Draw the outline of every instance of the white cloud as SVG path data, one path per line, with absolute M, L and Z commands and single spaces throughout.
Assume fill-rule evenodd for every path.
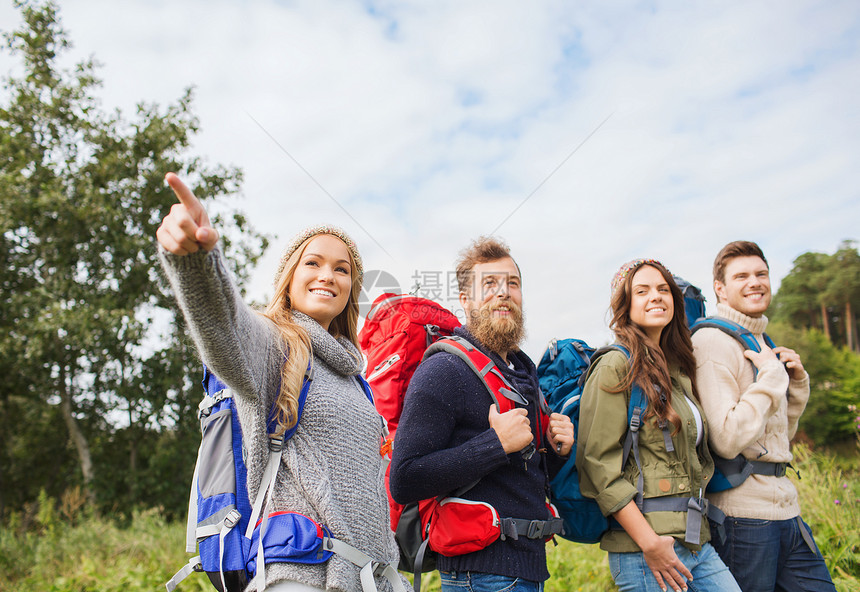
M 585 2 L 371 2 L 291 1 L 153 3 L 134 1 L 108 4 L 70 0 L 60 6 L 78 58 L 93 54 L 102 64 L 104 104 L 131 113 L 137 101 L 173 102 L 189 84 L 197 87 L 195 107 L 202 124 L 194 149 L 210 161 L 239 165 L 247 173 L 242 207 L 260 230 L 281 236 L 255 272 L 250 292 L 257 299 L 267 292 L 281 245 L 300 227 L 327 219 L 346 227 L 360 244 L 368 269 L 387 269 L 408 289 L 415 271 L 450 270 L 459 249 L 478 234 L 493 231 L 541 182 L 546 181 L 501 228 L 524 272 L 529 338 L 524 349 L 536 359 L 551 336 L 580 336 L 598 344 L 611 338 L 605 326 L 609 279 L 621 263 L 636 256 L 654 256 L 710 294 L 710 268 L 714 254 L 727 241 L 742 238 L 760 241 L 778 279 L 790 270 L 793 258 L 807 250 L 833 251 L 842 239 L 859 237 L 858 161 L 860 112 L 860 6 L 855 2 Z M 323 191 L 252 121 L 252 116 L 311 174 Z M 609 115 L 609 119 L 561 168 L 546 177 Z M 16 19 L 12 6 L 2 5 L 0 15 L 3 29 Z

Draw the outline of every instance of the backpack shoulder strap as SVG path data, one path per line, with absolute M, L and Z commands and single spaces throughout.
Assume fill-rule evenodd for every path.
M 284 442 L 290 439 L 295 433 L 298 427 L 303 411 L 313 377 L 314 372 L 310 363 L 304 377 L 302 387 L 298 398 L 297 417 L 295 424 L 290 428 L 286 430 L 282 436 Z M 275 412 L 273 408 L 270 414 L 269 424 L 267 426 L 267 430 L 270 436 L 277 430 L 277 423 L 275 420 Z
M 284 443 L 294 435 L 298 427 L 313 377 L 313 370 L 310 364 L 307 368 L 298 400 L 297 417 L 295 424 L 280 436 L 276 436 L 277 424 L 273 408 L 267 427 L 269 439 L 269 450 L 267 464 L 254 503 L 246 535 L 249 540 L 262 510 L 264 499 L 270 497 L 280 463 Z M 261 541 L 268 515 L 264 515 L 261 530 Z
M 369 384 L 365 378 L 360 374 L 353 375 L 354 376 L 365 395 L 371 404 L 374 405 L 374 396 L 371 388 Z
M 720 330 L 736 339 L 744 349 L 748 349 L 756 352 L 760 352 L 761 348 L 751 331 L 739 324 L 723 317 L 716 316 L 700 319 L 693 324 L 690 332 L 694 333 L 701 328 L 715 328 Z M 773 350 L 776 346 L 771 337 L 764 332 L 763 337 L 766 344 Z M 751 362 L 753 366 L 754 375 L 758 375 L 758 368 Z
M 638 429 L 642 422 L 642 419 L 647 408 L 648 400 L 643 390 L 639 385 L 634 383 L 632 386 L 630 399 L 628 407 L 628 426 L 632 429 Z M 590 359 L 590 364 L 588 370 L 582 374 L 581 380 L 584 382 L 587 377 L 596 365 L 600 357 L 612 351 L 618 351 L 624 354 L 628 361 L 630 360 L 630 354 L 626 347 L 618 343 L 614 343 L 597 349 Z
M 274 410 L 272 410 L 267 428 L 269 439 L 269 450 L 267 464 L 256 496 L 252 508 L 252 512 L 245 535 L 247 539 L 251 539 L 258 520 L 260 521 L 260 528 L 256 579 L 261 582 L 265 582 L 265 557 L 263 543 L 269 516 L 268 512 L 261 515 L 263 507 L 270 505 L 272 495 L 281 461 L 284 443 L 294 435 L 298 427 L 313 377 L 313 367 L 309 362 L 298 399 L 297 416 L 295 424 L 280 436 L 275 435 L 277 427 Z
M 529 402 L 507 381 L 490 358 L 465 339 L 458 336 L 451 336 L 440 339 L 428 347 L 424 354 L 422 361 L 437 352 L 446 352 L 456 356 L 465 362 L 481 380 L 497 407 L 500 413 L 513 409 L 515 402 L 525 406 Z
M 739 342 L 744 349 L 749 349 L 759 353 L 761 348 L 751 331 L 739 324 L 724 317 L 714 316 L 697 320 L 692 326 L 691 331 L 693 333 L 702 328 L 715 328 L 720 330 L 729 335 Z M 765 337 L 766 341 L 770 341 L 769 346 L 772 342 L 769 337 Z
M 588 367 L 581 373 L 579 380 L 579 385 L 583 388 L 588 378 L 595 369 L 600 358 L 612 351 L 618 351 L 624 354 L 627 359 L 630 360 L 630 355 L 627 349 L 623 346 L 617 343 L 613 343 L 596 349 L 588 360 Z
M 643 388 L 634 382 L 631 387 L 630 398 L 627 411 L 628 427 L 623 445 L 622 468 L 626 465 L 631 452 L 638 468 L 637 491 L 635 499 L 641 511 L 644 497 L 644 478 L 639 451 L 639 430 L 644 420 L 644 415 L 647 409 L 648 400 Z M 588 374 L 601 356 L 611 351 L 618 351 L 624 354 L 629 364 L 630 352 L 622 344 L 614 343 L 597 350 L 591 360 Z M 668 451 L 674 451 L 667 428 L 663 428 L 664 438 Z
M 515 402 L 528 407 L 529 402 L 502 374 L 492 359 L 487 356 L 466 339 L 456 335 L 451 335 L 440 339 L 430 345 L 425 351 L 422 361 L 437 352 L 446 352 L 456 356 L 465 362 L 480 379 L 490 395 L 500 414 L 515 409 Z M 534 427 L 535 440 L 520 452 L 527 460 L 536 449 L 543 448 L 544 433 L 549 425 L 549 416 L 551 412 L 538 385 L 536 395 L 538 403 L 538 425 Z M 476 485 L 477 481 L 458 491 L 458 497 Z

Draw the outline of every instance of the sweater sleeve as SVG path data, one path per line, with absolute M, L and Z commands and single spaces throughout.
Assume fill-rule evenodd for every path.
M 743 350 L 734 339 L 717 329 L 706 328 L 696 332 L 693 337 L 694 352 L 697 363 L 697 384 L 701 404 L 709 423 L 710 443 L 717 454 L 726 458 L 733 458 L 752 445 L 764 434 L 768 419 L 777 411 L 788 387 L 788 376 L 779 360 L 771 360 L 759 368 L 755 379 L 751 362 L 743 355 Z
M 619 352 L 611 352 L 601 357 L 585 384 L 581 401 L 576 462 L 580 475 L 580 487 L 583 494 L 596 500 L 603 514 L 608 516 L 623 508 L 636 495 L 636 487 L 624 478 L 622 465 L 623 453 L 623 442 L 627 429 L 627 400 L 626 391 L 618 393 L 613 392 L 624 378 L 627 367 L 626 357 Z
M 419 366 L 411 380 L 405 397 L 403 410 L 395 437 L 390 470 L 390 491 L 395 501 L 404 504 L 449 493 L 473 483 L 509 461 L 496 432 L 488 425 L 489 404 L 483 411 L 483 422 L 480 409 L 464 404 L 469 394 L 485 389 L 475 376 L 460 361 L 450 354 L 439 353 L 430 357 Z M 467 437 L 460 443 L 451 441 L 456 428 Z
M 788 398 L 787 414 L 788 420 L 788 436 L 789 440 L 795 437 L 798 428 L 799 420 L 807 405 L 810 395 L 810 381 L 808 373 L 804 372 L 803 378 L 796 380 L 790 380 L 788 390 L 789 397 Z
M 280 359 L 281 355 L 270 355 L 273 348 L 277 348 L 277 335 L 272 325 L 243 302 L 224 264 L 222 252 L 217 247 L 208 253 L 201 251 L 183 256 L 173 255 L 158 246 L 161 263 L 188 326 L 188 330 L 206 366 L 236 392 L 246 397 L 257 397 L 272 372 L 279 372 L 279 367 L 271 363 Z

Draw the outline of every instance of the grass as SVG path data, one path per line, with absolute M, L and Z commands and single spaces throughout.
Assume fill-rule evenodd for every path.
M 843 591 L 860 591 L 860 473 L 855 456 L 853 469 L 844 469 L 844 461 L 834 456 L 813 452 L 803 444 L 794 447 L 795 458 L 794 465 L 800 472 L 800 479 L 795 479 L 801 503 L 803 518 L 810 526 L 838 590 Z
M 43 495 L 32 523 L 25 525 L 21 515 L 13 515 L 0 529 L 0 592 L 130 592 L 164 590 L 163 585 L 189 558 L 184 552 L 185 523 L 165 523 L 157 510 L 137 511 L 125 522 L 92 515 L 65 499 L 58 505 Z M 791 476 L 799 491 L 804 518 L 811 526 L 839 592 L 860 592 L 860 455 L 842 457 L 813 451 L 799 444 L 794 450 L 801 479 Z M 610 577 L 605 553 L 595 545 L 582 545 L 560 540 L 558 546 L 548 546 L 548 567 L 552 576 L 546 586 L 547 592 L 604 592 L 616 589 Z M 179 592 L 213 591 L 205 575 L 193 573 L 179 588 Z M 438 592 L 440 582 L 435 571 L 422 579 L 422 591 Z

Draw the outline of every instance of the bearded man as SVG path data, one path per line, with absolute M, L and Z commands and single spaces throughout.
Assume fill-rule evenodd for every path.
M 390 491 L 395 501 L 405 504 L 439 496 L 453 495 L 492 506 L 500 516 L 541 523 L 552 520 L 545 503 L 549 478 L 566 462 L 573 443 L 573 428 L 567 415 L 552 414 L 545 434 L 536 434 L 541 398 L 535 365 L 518 347 L 524 335 L 521 273 L 506 244 L 497 239 L 481 237 L 463 251 L 457 265 L 459 298 L 467 316 L 467 324 L 454 332 L 488 356 L 505 378 L 522 397 L 523 403 L 500 415 L 480 377 L 460 358 L 444 351 L 430 356 L 418 367 L 409 385 L 395 439 L 390 474 Z M 545 535 L 533 527 L 532 532 L 503 537 L 483 548 L 466 554 L 437 557 L 443 592 L 469 590 L 492 592 L 498 590 L 539 592 L 549 575 L 546 566 Z

